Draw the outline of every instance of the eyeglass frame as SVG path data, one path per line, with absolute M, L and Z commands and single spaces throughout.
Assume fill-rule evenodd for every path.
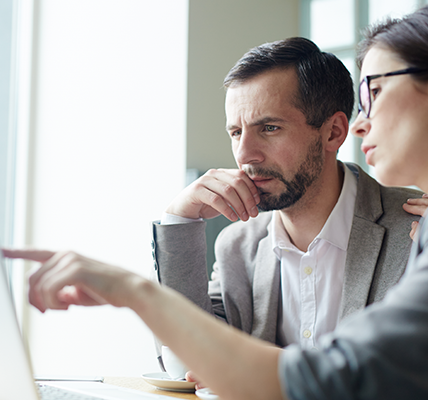
M 370 84 L 372 80 L 383 77 L 395 76 L 399 75 L 420 73 L 428 71 L 428 69 L 415 67 L 410 67 L 405 69 L 394 71 L 387 73 L 383 74 L 369 75 L 365 76 L 363 80 L 360 82 L 358 96 L 359 94 L 358 113 L 362 112 L 365 117 L 369 119 L 372 106 L 372 101 L 370 89 Z M 361 98 L 361 86 L 366 82 L 368 90 L 369 108 L 367 114 L 363 108 Z

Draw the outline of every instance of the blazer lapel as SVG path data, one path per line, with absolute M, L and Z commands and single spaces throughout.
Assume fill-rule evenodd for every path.
M 353 223 L 349 239 L 345 269 L 343 286 L 341 306 L 339 314 L 339 320 L 356 311 L 362 309 L 366 306 L 379 254 L 382 246 L 385 233 L 385 228 L 375 223 L 383 213 L 381 198 L 378 184 L 358 167 L 353 165 L 347 165 L 357 177 L 358 184 Z
M 342 300 L 339 315 L 339 320 L 356 311 L 365 308 L 368 298 L 378 258 L 382 245 L 385 232 L 384 228 L 371 222 L 358 217 L 354 217 L 353 225 L 349 241 L 346 261 L 342 295 Z
M 273 343 L 276 343 L 278 312 L 278 304 L 280 292 L 280 280 L 279 261 L 274 253 L 272 249 L 272 238 L 269 233 L 265 238 L 260 241 L 258 250 L 256 256 L 253 283 L 253 320 L 252 335 Z M 271 224 L 269 224 L 268 230 L 270 233 Z

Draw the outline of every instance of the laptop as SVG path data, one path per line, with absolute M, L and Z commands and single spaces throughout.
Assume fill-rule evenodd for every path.
M 9 289 L 5 264 L 0 250 L 0 376 L 0 400 L 57 400 L 63 398 L 77 400 L 157 400 L 175 399 L 173 397 L 142 392 L 137 390 L 123 388 L 98 382 L 78 381 L 45 381 L 35 382 L 30 361 L 25 349 L 22 339 Z M 64 391 L 67 396 L 63 396 Z

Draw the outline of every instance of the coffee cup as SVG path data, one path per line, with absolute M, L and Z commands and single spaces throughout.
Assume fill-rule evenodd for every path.
M 164 367 L 170 378 L 176 380 L 185 379 L 185 373 L 189 370 L 171 350 L 166 346 L 162 346 L 162 358 Z

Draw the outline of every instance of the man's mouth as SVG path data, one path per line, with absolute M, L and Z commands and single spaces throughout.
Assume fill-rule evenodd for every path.
M 250 178 L 257 187 L 262 187 L 264 186 L 273 180 L 273 178 L 255 177 L 250 177 Z

